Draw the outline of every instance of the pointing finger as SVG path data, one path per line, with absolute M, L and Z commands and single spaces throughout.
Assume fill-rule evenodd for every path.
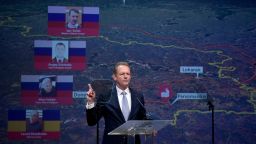
M 93 90 L 91 84 L 88 84 L 89 90 Z

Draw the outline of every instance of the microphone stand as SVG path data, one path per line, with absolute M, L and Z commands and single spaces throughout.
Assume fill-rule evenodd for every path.
M 214 144 L 214 107 L 213 103 L 209 100 L 208 100 L 207 104 L 209 107 L 209 112 L 211 109 L 212 113 L 212 144 Z
M 96 121 L 97 119 L 96 127 L 96 144 L 99 144 L 99 120 L 100 122 L 99 116 L 99 112 L 101 108 L 106 102 L 97 102 L 96 107 L 95 105 L 96 111 Z
M 100 79 L 98 80 L 94 80 L 92 83 L 92 87 L 96 89 L 95 90 L 98 94 L 97 99 L 96 97 L 96 101 L 97 101 L 95 106 L 96 110 L 96 121 L 97 119 L 96 128 L 96 144 L 99 144 L 99 123 L 100 119 L 99 115 L 101 107 L 105 104 L 108 103 L 109 97 L 104 96 L 104 94 L 106 94 L 109 89 L 111 89 L 111 93 L 110 97 L 112 97 L 112 93 L 114 85 L 111 80 L 104 79 Z M 99 101 L 99 97 L 101 97 L 101 98 Z M 109 86 L 110 88 L 107 87 Z
M 99 144 L 99 122 L 98 117 L 99 113 L 98 115 L 99 111 L 97 105 L 96 107 L 96 121 L 97 119 L 96 128 L 96 144 Z

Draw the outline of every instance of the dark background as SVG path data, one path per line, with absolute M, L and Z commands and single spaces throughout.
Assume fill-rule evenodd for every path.
M 171 106 L 177 92 L 206 92 L 215 106 L 215 143 L 238 144 L 253 144 L 256 140 L 256 91 L 255 87 L 256 83 L 256 12 L 254 0 L 176 0 L 172 1 L 164 0 L 126 0 L 126 5 L 120 0 L 90 0 L 86 1 L 56 0 L 28 0 L 24 1 L 18 0 L 2 0 L 0 7 L 0 58 L 1 64 L 0 103 L 1 107 L 0 128 L 0 143 L 24 143 L 28 144 L 41 143 L 53 144 L 58 143 L 64 144 L 77 143 L 95 143 L 95 127 L 87 127 L 84 109 L 84 99 L 75 99 L 73 105 L 67 106 L 24 106 L 20 104 L 20 75 L 51 74 L 74 75 L 74 91 L 87 90 L 87 84 L 97 79 L 111 79 L 112 68 L 117 61 L 128 61 L 131 65 L 133 74 L 132 87 L 144 93 L 147 110 L 156 118 L 172 120 L 172 124 L 158 133 L 157 143 L 161 144 L 178 143 L 200 144 L 211 143 L 211 114 L 208 110 L 207 102 L 202 100 L 180 100 Z M 31 140 L 15 141 L 7 139 L 7 119 L 8 109 L 52 109 L 61 109 L 61 137 L 59 141 L 39 140 Z M 83 71 L 34 71 L 33 40 L 44 40 L 66 39 L 75 40 L 86 40 L 87 48 L 88 68 Z M 48 5 L 55 6 L 100 6 L 100 37 L 52 37 L 47 35 L 47 9 Z M 204 66 L 204 72 L 197 80 L 194 74 L 182 74 L 178 71 L 180 66 Z M 159 98 L 159 86 L 163 84 L 168 84 L 172 86 L 172 98 L 166 103 Z M 103 131 L 103 120 L 100 127 Z

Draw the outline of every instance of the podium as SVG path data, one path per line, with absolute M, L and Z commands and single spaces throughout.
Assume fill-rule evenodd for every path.
M 169 120 L 131 120 L 129 121 L 128 121 L 122 125 L 118 127 L 112 131 L 107 134 L 110 135 L 122 135 L 131 136 L 133 137 L 131 141 L 128 141 L 128 143 L 133 143 L 135 144 L 135 135 L 144 135 L 146 140 L 148 135 L 149 136 L 151 137 L 151 143 L 153 143 L 153 138 L 156 133 L 163 128 L 171 124 L 171 121 Z

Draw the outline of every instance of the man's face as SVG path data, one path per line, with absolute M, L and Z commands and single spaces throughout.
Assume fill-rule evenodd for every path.
M 33 113 L 31 122 L 32 124 L 38 122 L 39 120 L 39 114 L 37 113 L 35 114 L 34 115 Z
M 56 52 L 56 56 L 59 58 L 64 58 L 65 52 L 66 50 L 64 45 L 56 45 L 56 49 L 55 47 Z
M 52 88 L 52 84 L 50 79 L 46 79 L 45 83 L 43 84 L 45 84 L 44 88 L 47 93 L 51 92 Z
M 128 66 L 124 65 L 119 65 L 116 70 L 117 70 L 116 73 L 117 74 L 113 74 L 113 78 L 117 85 L 120 89 L 125 90 L 129 85 L 131 78 L 130 68 Z
M 78 23 L 78 18 L 79 14 L 73 11 L 71 11 L 70 14 L 70 23 L 74 25 Z

